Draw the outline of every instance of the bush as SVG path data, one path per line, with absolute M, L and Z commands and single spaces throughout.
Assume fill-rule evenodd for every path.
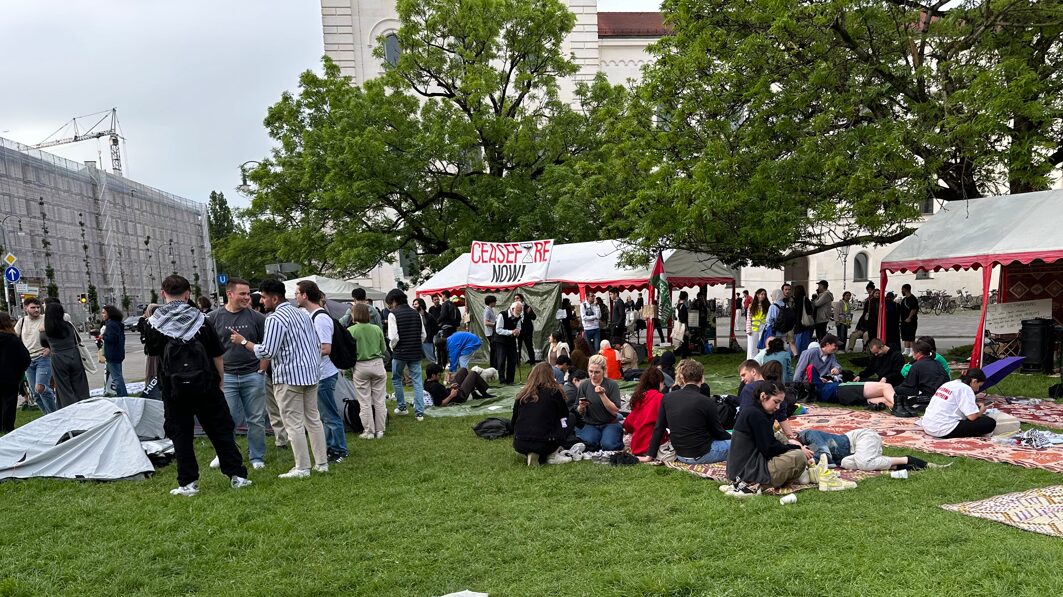
M 970 360 L 969 359 L 973 350 L 973 344 L 971 345 L 962 345 L 954 347 L 948 350 L 944 355 L 947 359 L 954 361 Z

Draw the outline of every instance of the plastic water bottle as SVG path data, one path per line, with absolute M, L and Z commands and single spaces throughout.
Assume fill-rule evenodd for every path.
M 779 501 L 781 505 L 786 505 L 793 504 L 797 502 L 797 495 L 793 493 L 787 495 L 782 497 Z

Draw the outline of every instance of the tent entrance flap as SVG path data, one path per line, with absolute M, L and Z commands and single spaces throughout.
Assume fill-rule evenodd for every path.
M 465 292 L 466 309 L 469 316 L 469 331 L 482 339 L 486 339 L 484 318 L 486 305 L 485 300 L 487 296 L 493 296 L 497 299 L 494 312 L 496 316 L 503 311 L 511 307 L 515 294 L 521 294 L 527 304 L 530 305 L 536 316 L 532 340 L 533 351 L 542 351 L 547 344 L 551 333 L 558 329 L 558 322 L 555 317 L 561 303 L 561 283 L 541 283 L 530 287 L 491 292 L 468 288 Z M 473 361 L 488 362 L 490 346 L 486 340 L 473 357 Z M 518 360 L 522 363 L 527 360 L 527 355 L 524 351 Z M 545 361 L 546 355 L 542 354 L 540 358 Z

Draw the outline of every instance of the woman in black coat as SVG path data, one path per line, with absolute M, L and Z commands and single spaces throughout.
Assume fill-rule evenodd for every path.
M 547 362 L 541 362 L 533 367 L 526 383 L 517 394 L 514 402 L 511 422 L 514 436 L 513 445 L 515 452 L 527 456 L 528 466 L 536 466 L 547 462 L 550 455 L 559 450 L 567 432 L 561 421 L 567 422 L 569 412 L 562 389 L 555 380 L 552 367 Z
M 21 381 L 31 362 L 30 356 L 20 337 L 14 331 L 15 323 L 7 312 L 0 312 L 0 434 L 14 431 L 17 406 L 18 390 Z
M 752 494 L 769 487 L 780 488 L 788 485 L 799 478 L 814 455 L 796 440 L 789 440 L 786 444 L 778 440 L 773 428 L 774 420 L 773 415 L 785 402 L 785 386 L 772 382 L 758 382 L 754 405 L 742 408 L 735 423 L 726 468 L 727 478 L 735 483 L 733 493 Z

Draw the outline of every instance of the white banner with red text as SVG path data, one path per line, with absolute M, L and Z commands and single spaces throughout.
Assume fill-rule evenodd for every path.
M 525 285 L 546 281 L 554 247 L 554 239 L 498 243 L 481 241 L 473 241 L 471 245 L 468 281 L 469 286 L 489 288 Z

